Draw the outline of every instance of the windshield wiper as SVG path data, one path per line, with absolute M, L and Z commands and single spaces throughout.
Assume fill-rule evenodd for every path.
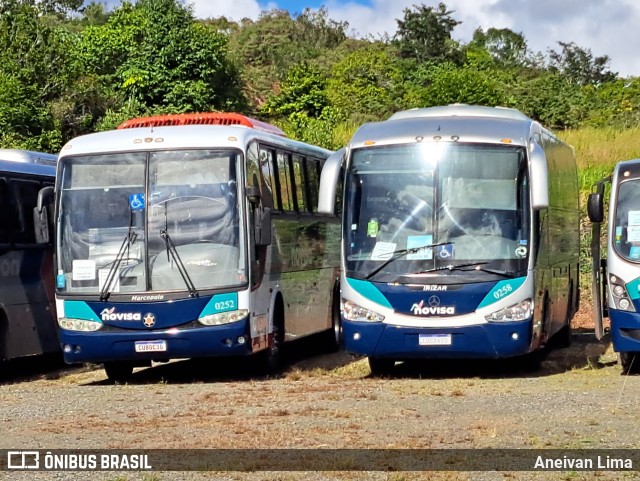
M 104 284 L 100 292 L 100 301 L 106 301 L 111 294 L 110 287 L 116 275 L 119 271 L 119 266 L 127 253 L 130 246 L 136 241 L 138 234 L 132 230 L 131 224 L 128 231 L 114 260 L 108 273 Z
M 432 248 L 441 246 L 446 245 L 452 245 L 454 242 L 443 242 L 441 243 L 431 244 L 410 248 L 399 250 L 394 251 L 389 259 L 388 259 L 375 269 L 368 274 L 363 280 L 368 280 L 370 279 L 379 272 L 390 263 L 395 260 L 409 254 L 417 252 L 422 249 Z
M 167 209 L 168 200 L 165 204 L 165 228 L 160 231 L 160 237 L 164 240 L 167 254 L 167 259 L 168 263 L 172 259 L 175 263 L 179 272 L 182 277 L 189 292 L 190 297 L 198 297 L 198 293 L 186 269 L 168 232 Z
M 470 272 L 479 271 L 483 272 L 502 276 L 506 278 L 512 278 L 515 274 L 514 272 L 503 270 L 490 269 L 482 267 L 480 267 L 487 264 L 490 262 L 476 262 L 474 263 L 468 263 L 456 265 L 451 265 L 435 267 L 431 269 L 426 270 L 417 272 L 414 274 L 421 274 L 433 272 L 446 270 L 450 271 L 459 270 L 465 272 Z M 471 269 L 466 269 L 469 267 L 474 267 Z

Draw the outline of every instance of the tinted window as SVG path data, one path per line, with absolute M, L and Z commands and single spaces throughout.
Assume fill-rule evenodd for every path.
M 293 157 L 293 166 L 295 190 L 298 211 L 302 212 L 307 211 L 308 205 L 306 197 L 307 195 L 305 189 L 306 184 L 305 177 L 304 160 L 301 156 L 295 155 Z
M 291 171 L 289 165 L 289 154 L 282 152 L 277 152 L 277 164 L 281 203 L 282 209 L 286 211 L 291 211 L 295 210 L 294 200 L 292 188 L 291 175 Z

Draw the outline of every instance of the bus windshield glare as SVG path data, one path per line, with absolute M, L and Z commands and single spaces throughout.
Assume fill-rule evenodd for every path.
M 529 253 L 530 219 L 528 173 L 524 148 L 506 145 L 446 143 L 426 143 L 363 148 L 354 151 L 348 169 L 345 196 L 345 246 L 347 276 L 394 283 L 400 277 L 427 274 L 455 278 L 460 273 L 468 283 L 470 278 L 482 281 L 496 276 L 515 277 L 526 271 Z
M 168 291 L 186 291 L 193 295 L 198 290 L 222 288 L 245 284 L 247 280 L 243 225 L 241 221 L 237 177 L 241 154 L 232 150 L 178 150 L 81 156 L 61 158 L 60 205 L 62 214 L 58 227 L 58 293 L 80 293 L 105 297 L 111 294 Z

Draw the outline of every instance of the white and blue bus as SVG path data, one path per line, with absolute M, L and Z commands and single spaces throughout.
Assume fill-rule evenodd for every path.
M 150 117 L 127 121 L 116 130 L 73 138 L 60 152 L 56 190 L 56 296 L 59 331 L 65 362 L 103 362 L 108 379 L 121 380 L 130 376 L 134 367 L 168 359 L 244 355 L 261 352 L 265 368 L 276 369 L 283 342 L 325 331 L 328 344 L 339 343 L 339 258 L 340 218 L 317 213 L 320 171 L 330 151 L 286 138 L 278 128 L 235 113 L 206 113 Z
M 459 105 L 401 111 L 386 121 L 365 124 L 357 130 L 347 147 L 331 156 L 322 172 L 320 211 L 333 213 L 336 185 L 344 167 L 343 240 L 342 244 L 341 305 L 345 350 L 368 356 L 372 373 L 387 373 L 397 361 L 415 358 L 493 358 L 514 357 L 537 351 L 555 335 L 565 343 L 570 341 L 570 322 L 579 305 L 579 206 L 577 173 L 573 150 L 537 123 L 514 109 Z
M 611 340 L 614 351 L 619 353 L 621 365 L 624 373 L 640 373 L 640 291 L 640 158 L 621 162 L 616 165 L 612 175 L 597 183 L 588 200 L 588 215 L 593 224 L 591 249 L 593 261 L 593 280 L 594 320 L 597 338 L 601 339 L 604 334 L 603 317 L 609 317 Z M 601 259 L 601 223 L 605 220 L 604 197 L 606 185 L 610 185 L 610 191 L 608 217 L 608 227 L 606 237 L 606 258 Z
M 57 335 L 55 319 L 54 286 L 52 270 L 53 260 L 53 246 L 49 241 L 50 237 L 46 217 L 47 209 L 43 215 L 45 234 L 40 233 L 40 215 L 34 216 L 39 203 L 41 208 L 45 205 L 39 197 L 40 189 L 54 186 L 57 156 L 45 153 L 11 149 L 0 149 L 0 362 L 23 357 L 60 352 Z

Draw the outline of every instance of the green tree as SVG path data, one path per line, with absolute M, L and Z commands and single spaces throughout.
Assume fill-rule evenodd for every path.
M 346 32 L 348 24 L 329 19 L 326 8 L 322 8 L 317 11 L 307 9 L 302 13 L 293 17 L 285 10 L 272 10 L 263 12 L 257 21 L 243 20 L 240 27 L 231 36 L 230 46 L 234 56 L 240 64 L 245 66 L 244 77 L 248 90 L 248 94 L 259 105 L 279 83 L 284 80 L 290 67 L 305 61 L 311 62 L 324 56 L 347 39 Z
M 458 46 L 452 39 L 451 34 L 454 28 L 461 23 L 451 16 L 453 11 L 448 9 L 444 3 L 439 3 L 437 8 L 420 5 L 403 11 L 404 16 L 402 20 L 397 20 L 398 27 L 393 42 L 398 49 L 400 56 L 404 58 L 413 58 L 420 62 L 429 62 L 438 63 L 446 61 L 460 62 L 461 58 Z
M 346 56 L 334 66 L 327 87 L 328 95 L 332 105 L 349 117 L 364 120 L 377 120 L 386 117 L 397 110 L 404 92 L 401 63 L 394 51 L 387 46 L 378 43 L 356 51 Z
M 571 42 L 570 43 L 558 42 L 561 47 L 561 52 L 549 50 L 550 65 L 551 71 L 556 71 L 566 77 L 569 81 L 578 85 L 594 85 L 614 80 L 618 74 L 608 71 L 608 65 L 610 60 L 608 56 L 594 57 L 590 50 L 582 48 Z
M 52 105 L 69 91 L 78 74 L 74 55 L 76 38 L 65 29 L 49 22 L 46 16 L 59 2 L 44 2 L 12 0 L 5 0 L 0 5 L 0 99 L 0 144 L 5 147 L 21 147 L 54 152 L 60 148 L 62 140 L 61 127 L 62 119 L 54 114 Z
M 198 111 L 217 109 L 236 109 L 244 106 L 239 72 L 228 56 L 226 36 L 217 32 L 215 28 L 204 23 L 195 21 L 192 11 L 176 0 L 140 0 L 134 5 L 126 2 L 112 13 L 104 25 L 87 27 L 82 33 L 80 56 L 88 74 L 97 76 L 103 84 L 113 91 L 119 105 L 114 109 L 128 113 Z M 109 118 L 115 118 L 112 111 Z
M 409 100 L 410 107 L 446 105 L 456 103 L 493 106 L 505 105 L 506 101 L 503 87 L 496 79 L 496 73 L 492 71 L 482 71 L 472 68 L 459 68 L 451 64 L 443 64 L 430 71 L 428 85 L 422 89 L 414 90 L 413 95 Z
M 282 83 L 280 92 L 276 95 L 268 98 L 261 110 L 267 114 L 281 116 L 288 116 L 294 113 L 303 113 L 309 117 L 316 118 L 321 117 L 323 110 L 330 104 L 326 91 L 326 80 L 319 70 L 305 62 L 289 68 L 286 80 Z
M 526 40 L 522 33 L 517 33 L 507 28 L 498 29 L 489 27 L 486 32 L 481 28 L 476 29 L 473 35 L 473 39 L 468 46 L 481 48 L 487 51 L 491 57 L 496 63 L 507 67 L 524 66 L 526 63 L 528 50 Z

